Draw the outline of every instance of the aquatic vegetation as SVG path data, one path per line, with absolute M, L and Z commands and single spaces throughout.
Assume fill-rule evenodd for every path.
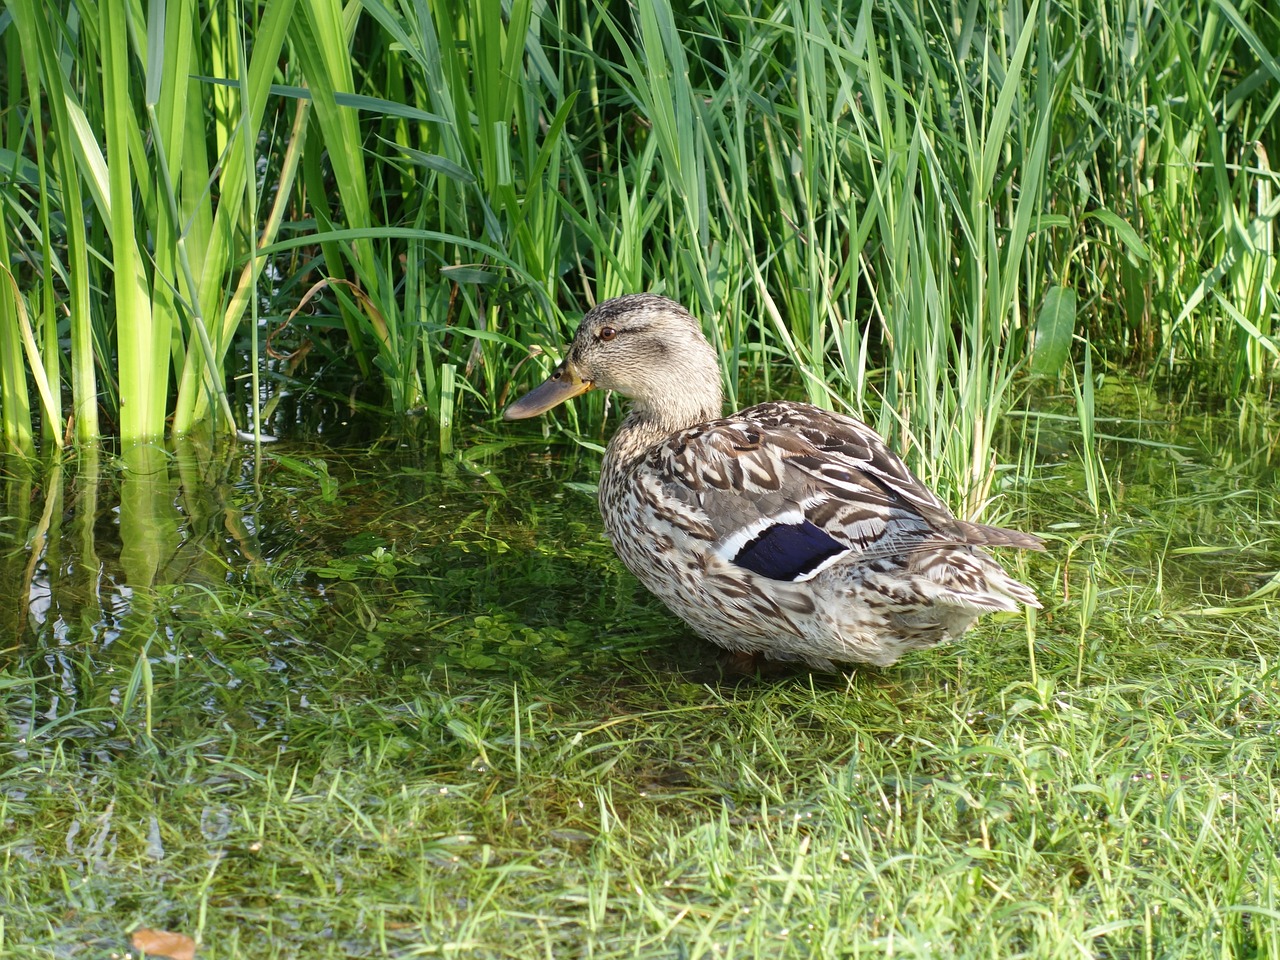
M 1112 478 L 1104 517 L 1092 513 L 1069 403 L 1003 424 L 1000 449 L 1021 451 L 1036 436 L 1040 457 L 1001 486 L 1052 543 L 1017 567 L 1045 604 L 1034 618 L 982 624 L 959 644 L 911 654 L 892 669 L 751 679 L 722 676 L 712 647 L 694 638 L 629 576 L 599 533 L 591 489 L 598 456 L 518 441 L 479 457 L 431 462 L 381 449 L 286 448 L 278 459 L 187 450 L 158 460 L 159 472 L 130 479 L 128 462 L 73 465 L 33 486 L 8 482 L 0 571 L 8 647 L 0 677 L 0 820 L 4 825 L 0 943 L 6 956 L 42 957 L 88 949 L 124 954 L 134 928 L 184 932 L 210 956 L 672 956 L 936 955 L 941 945 L 958 957 L 1179 956 L 1279 956 L 1277 843 L 1280 620 L 1267 587 L 1279 566 L 1274 419 L 1251 424 L 1242 449 L 1238 421 L 1168 416 L 1138 385 L 1100 390 L 1096 456 Z M 324 467 L 325 491 L 288 462 Z
M 1277 458 L 1276 61 L 1280 27 L 1268 3 L 981 2 L 946 5 L 721 0 L 713 4 L 271 0 L 236 5 L 10 0 L 0 14 L 0 436 L 0 955 L 23 958 L 129 955 L 139 931 L 171 931 L 209 957 L 972 957 L 1280 957 Z M 548 374 L 573 323 L 597 300 L 647 289 L 680 296 L 704 319 L 732 406 L 782 395 L 853 413 L 871 424 L 959 517 L 1003 510 L 1049 538 L 1049 551 L 1007 560 L 1044 608 L 982 623 L 959 644 L 909 654 L 891 671 L 728 679 L 714 656 L 635 582 L 597 532 L 595 467 L 613 410 L 595 395 L 528 432 L 493 429 L 514 374 Z

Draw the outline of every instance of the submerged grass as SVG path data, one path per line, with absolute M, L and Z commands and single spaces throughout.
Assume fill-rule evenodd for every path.
M 7 957 L 125 954 L 133 928 L 175 929 L 200 940 L 202 957 L 742 957 L 1279 957 L 1280 625 L 1265 589 L 1280 563 L 1271 518 L 1280 514 L 1271 459 L 1230 453 L 1231 425 L 1099 416 L 1095 456 L 1113 480 L 1097 518 L 1079 457 L 1051 454 L 1077 437 L 1068 408 L 1002 429 L 1000 442 L 1036 440 L 1043 457 L 1009 493 L 1023 524 L 1051 536 L 1049 553 L 1015 561 L 1046 602 L 1038 616 L 989 619 L 961 645 L 915 654 L 891 669 L 741 679 L 723 675 L 710 648 L 693 640 L 625 573 L 602 538 L 589 496 L 594 465 L 549 458 L 541 446 L 450 458 L 442 466 L 291 450 L 263 461 L 178 459 L 150 478 L 151 501 L 183 503 L 158 540 L 110 543 L 78 514 L 115 502 L 114 473 L 71 477 L 63 510 L 47 511 L 12 529 L 3 569 L 5 593 L 28 601 L 0 685 L 7 736 L 0 747 L 0 946 Z M 93 544 L 102 578 L 133 582 L 150 569 L 154 590 L 105 596 L 99 610 L 72 603 Z M 62 552 L 33 561 L 22 545 L 41 524 Z M 1274 449 L 1274 427 L 1264 423 L 1258 450 Z M 56 537 L 64 512 L 79 536 Z M 1103 390 L 1100 409 L 1116 409 L 1116 393 Z

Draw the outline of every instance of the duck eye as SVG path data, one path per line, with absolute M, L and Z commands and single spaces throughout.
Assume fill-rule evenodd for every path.
M 600 329 L 597 335 L 598 340 L 607 342 L 616 338 L 617 334 L 616 329 L 610 326 L 605 326 Z

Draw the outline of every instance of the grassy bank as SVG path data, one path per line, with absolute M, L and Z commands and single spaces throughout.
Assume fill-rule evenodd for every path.
M 137 929 L 168 929 L 196 939 L 203 957 L 662 957 L 1280 958 L 1276 493 L 1276 194 L 1279 23 L 1266 2 L 858 3 L 363 2 L 270 0 L 237 8 L 101 0 L 95 7 L 14 0 L 0 14 L 0 261 L 0 412 L 8 457 L 0 465 L 0 806 L 0 955 L 30 958 L 126 954 Z M 987 621 L 962 644 L 851 674 L 734 678 L 636 585 L 601 538 L 592 493 L 608 419 L 602 397 L 583 398 L 550 424 L 577 442 L 549 450 L 537 426 L 487 425 L 512 391 L 540 377 L 582 310 L 601 297 L 656 288 L 690 304 L 719 348 L 733 401 L 793 395 L 865 415 L 962 514 L 995 502 L 1002 519 L 1049 537 L 1048 552 L 1009 561 L 1045 602 L 1037 614 Z M 95 437 L 200 436 L 199 424 L 336 437 L 362 415 L 394 434 L 346 458 L 313 445 L 135 444 L 99 457 Z M 30 459 L 68 442 L 78 457 Z
M 173 929 L 202 941 L 206 957 L 837 957 L 1279 957 L 1280 876 L 1275 857 L 1277 674 L 1265 659 L 1220 657 L 1208 642 L 1174 657 L 1158 636 L 1108 637 L 1117 656 L 1076 683 L 1072 644 L 1043 650 L 1043 681 L 1030 685 L 1016 648 L 995 633 L 971 654 L 922 657 L 899 673 L 715 688 L 623 661 L 603 683 L 578 675 L 447 680 L 442 674 L 378 677 L 354 660 L 338 668 L 291 655 L 306 703 L 250 658 L 218 669 L 157 670 L 152 737 L 100 729 L 102 758 L 82 757 L 85 729 L 114 719 L 107 709 L 40 733 L 41 746 L 10 768 L 5 816 L 33 823 L 4 854 L 5 955 L 44 958 L 84 949 L 122 953 L 134 928 Z M 214 695 L 237 733 L 181 720 Z M 1255 642 L 1273 649 L 1278 639 L 1247 626 Z M 252 715 L 276 718 L 255 730 Z M 226 692 L 230 678 L 250 691 Z

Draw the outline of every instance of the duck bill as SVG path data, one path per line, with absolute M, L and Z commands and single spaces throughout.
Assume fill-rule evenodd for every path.
M 539 415 L 573 397 L 578 396 L 592 389 L 594 385 L 591 381 L 582 379 L 578 372 L 566 359 L 556 369 L 551 377 L 507 407 L 503 414 L 505 420 L 525 419 Z

